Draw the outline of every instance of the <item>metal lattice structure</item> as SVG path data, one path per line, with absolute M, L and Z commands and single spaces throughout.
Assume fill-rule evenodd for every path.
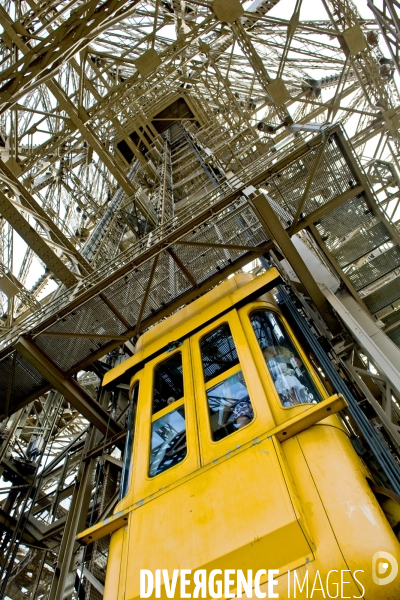
M 100 387 L 103 372 L 131 353 L 139 334 L 243 267 L 258 272 L 266 254 L 282 269 L 282 277 L 296 294 L 306 317 L 329 342 L 336 367 L 356 392 L 356 401 L 396 465 L 400 443 L 400 376 L 387 369 L 386 356 L 400 369 L 400 194 L 399 6 L 397 0 L 369 1 L 359 8 L 350 0 L 213 0 L 34 1 L 8 0 L 0 3 L 0 304 L 0 476 L 0 595 L 16 600 L 24 598 L 101 598 L 108 540 L 83 551 L 74 541 L 77 531 L 109 515 L 117 503 L 128 401 L 125 387 L 106 394 Z M 335 296 L 323 292 L 309 263 L 310 252 L 340 290 Z M 376 333 L 380 348 L 363 342 L 346 310 Z

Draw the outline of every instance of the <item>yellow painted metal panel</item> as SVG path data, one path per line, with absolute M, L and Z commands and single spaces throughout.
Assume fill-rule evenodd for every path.
M 303 433 L 286 441 L 281 446 L 294 488 L 306 516 L 306 520 L 315 546 L 314 552 L 315 556 L 315 561 L 307 566 L 309 581 L 314 582 L 318 571 L 324 583 L 324 589 L 326 594 L 326 581 L 329 571 L 334 570 L 339 572 L 350 569 L 345 561 L 328 516 L 321 501 L 318 482 L 313 478 L 303 452 L 299 441 Z M 352 582 L 344 586 L 345 594 L 351 597 L 360 596 L 362 590 L 351 577 L 346 577 Z M 335 422 L 340 420 L 336 417 L 330 417 L 328 426 L 318 426 L 319 429 L 327 429 L 341 440 L 345 434 L 335 426 Z M 319 447 L 317 451 L 320 461 L 326 465 L 328 474 L 330 461 L 336 461 L 335 456 L 329 456 Z M 338 581 L 338 573 L 332 573 L 328 580 L 328 588 L 333 598 L 336 593 L 334 583 Z M 279 583 L 280 597 L 285 598 L 288 591 L 287 578 L 281 576 Z M 303 581 L 305 577 L 305 567 L 297 570 L 299 579 Z M 322 592 L 315 592 L 313 598 L 319 599 L 323 597 Z M 297 591 L 297 598 L 307 598 L 306 593 L 302 594 Z M 293 575 L 291 581 L 291 593 L 293 598 Z M 310 597 L 312 585 L 310 587 L 308 596 Z M 310 431 L 314 432 L 317 428 L 313 427 Z
M 240 302 L 260 283 L 252 279 L 242 287 L 236 280 L 221 288 L 223 294 L 218 300 L 218 289 L 184 309 L 182 324 L 176 316 L 142 337 L 141 359 L 150 357 L 139 374 L 141 381 L 133 455 L 134 468 L 129 492 L 116 508 L 116 514 L 81 534 L 79 538 L 85 544 L 115 530 L 109 557 L 111 573 L 107 578 L 106 600 L 135 600 L 139 595 L 139 569 L 167 569 L 171 577 L 174 569 L 242 569 L 280 569 L 279 598 L 293 598 L 293 576 L 288 574 L 295 569 L 300 582 L 307 576 L 309 585 L 295 594 L 297 598 L 327 598 L 327 576 L 331 598 L 335 596 L 341 570 L 346 574 L 342 597 L 363 597 L 367 600 L 399 600 L 399 584 L 378 587 L 371 579 L 372 556 L 381 549 L 400 559 L 398 542 L 367 483 L 368 473 L 351 445 L 342 421 L 336 414 L 347 406 L 341 394 L 329 397 L 313 367 L 288 326 L 282 319 L 293 344 L 322 397 L 322 402 L 288 407 L 282 406 L 249 319 L 249 313 L 256 308 L 266 308 L 280 312 L 273 303 L 259 300 L 240 308 Z M 184 403 L 187 429 L 188 455 L 183 461 L 153 478 L 149 477 L 151 422 L 173 409 L 173 404 L 152 416 L 153 375 L 155 366 L 176 352 L 183 353 L 184 399 L 176 401 L 175 406 Z M 254 412 L 253 421 L 219 441 L 212 441 L 206 390 L 242 369 Z M 223 323 L 229 324 L 240 362 L 205 384 L 200 349 L 200 339 Z M 183 332 L 189 337 L 177 349 L 150 359 L 155 349 L 161 349 Z M 358 581 L 350 571 L 359 571 Z M 359 581 L 367 588 L 364 596 Z M 118 544 L 125 534 L 126 542 Z M 324 592 L 318 587 L 321 580 Z
M 373 600 L 397 600 L 400 596 L 400 577 L 392 583 L 381 587 L 372 582 L 372 558 L 375 553 L 383 550 L 392 554 L 400 564 L 400 545 L 367 482 L 368 473 L 357 456 L 347 436 L 335 428 L 318 426 L 302 432 L 298 437 L 300 447 L 318 491 L 328 518 L 346 563 L 353 572 L 358 569 L 364 569 L 363 583 L 366 588 L 365 598 Z
M 201 472 L 213 468 L 215 464 L 228 460 L 235 453 L 244 451 L 256 443 L 261 443 L 267 438 L 276 439 L 277 442 L 283 442 L 321 421 L 325 424 L 341 431 L 341 421 L 332 416 L 326 417 L 327 410 L 331 409 L 328 415 L 341 410 L 347 405 L 341 395 L 335 395 L 316 405 L 309 405 L 300 413 L 285 423 L 271 429 L 262 435 L 251 440 L 242 445 L 238 444 L 225 455 L 216 459 L 201 469 L 196 470 L 180 479 L 176 478 L 165 488 L 161 488 L 149 496 L 134 500 L 133 487 L 129 490 L 126 496 L 117 506 L 117 512 L 112 516 L 82 532 L 78 537 L 81 542 L 87 544 L 99 539 L 125 525 L 131 511 L 136 510 L 146 502 L 152 501 L 171 488 L 182 484 L 190 477 L 199 476 Z M 292 489 L 289 494 L 295 494 Z M 290 479 L 289 474 L 284 478 Z M 281 471 L 285 471 L 283 465 Z
M 115 600 L 119 600 L 123 598 L 123 590 L 125 586 L 124 575 L 122 567 L 126 552 L 124 554 L 124 545 L 125 529 L 123 528 L 114 533 L 111 538 L 109 550 L 109 555 L 113 558 L 108 563 L 105 585 L 104 598 L 112 598 Z M 120 579 L 123 579 L 122 584 L 122 588 L 120 585 Z
M 272 440 L 267 439 L 242 452 L 168 491 L 155 501 L 146 504 L 131 514 L 129 536 L 129 547 L 141 549 L 131 553 L 127 579 L 126 599 L 132 600 L 139 596 L 139 569 L 168 569 L 172 575 L 173 569 L 193 569 L 206 568 L 256 570 L 271 565 L 284 571 L 290 565 L 313 560 L 312 552 L 292 504 Z

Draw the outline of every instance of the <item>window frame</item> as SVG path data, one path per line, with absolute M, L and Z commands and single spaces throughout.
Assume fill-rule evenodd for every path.
M 184 397 L 170 405 L 166 406 L 162 411 L 159 411 L 152 416 L 150 434 L 150 450 L 148 470 L 148 478 L 154 479 L 158 477 L 167 471 L 172 469 L 185 461 L 188 453 L 187 432 L 187 426 L 186 428 L 187 421 L 185 407 L 185 399 Z M 184 430 L 186 438 L 186 453 L 183 459 L 178 463 L 154 475 L 150 475 L 151 467 L 150 460 L 151 458 L 152 448 L 153 426 L 155 422 L 172 413 L 176 411 L 181 405 L 184 409 L 184 416 L 185 428 Z
M 143 368 L 142 386 L 138 404 L 138 413 L 136 421 L 136 433 L 138 448 L 137 464 L 133 494 L 133 502 L 147 496 L 170 484 L 175 483 L 199 467 L 199 454 L 198 449 L 196 417 L 191 372 L 189 340 L 185 340 L 179 346 L 172 351 L 166 350 L 145 364 Z M 153 422 L 182 406 L 183 404 L 185 408 L 185 413 L 187 444 L 187 453 L 183 460 L 165 471 L 154 476 L 149 475 L 150 464 L 152 428 Z M 157 366 L 178 352 L 182 355 L 184 397 L 167 406 L 153 414 L 153 400 L 155 373 Z
M 217 327 L 212 328 L 199 338 L 200 352 L 202 363 L 203 378 L 206 394 L 206 400 L 209 417 L 209 432 L 212 443 L 219 444 L 225 439 L 239 432 L 239 430 L 235 431 L 219 440 L 213 440 L 213 432 L 211 426 L 211 420 L 210 416 L 207 391 L 224 381 L 238 372 L 242 370 L 247 390 L 248 390 L 247 382 L 241 363 L 237 347 L 230 323 L 223 320 Z M 227 324 L 235 346 L 238 357 L 238 363 L 214 377 L 206 382 L 205 379 L 203 363 L 203 358 L 201 350 L 201 341 L 211 333 Z M 250 399 L 254 415 L 252 420 L 242 428 L 240 430 L 248 428 L 252 424 L 256 417 L 255 411 L 253 407 L 252 399 Z
M 133 429 L 133 435 L 131 455 L 129 466 L 129 482 L 124 496 L 118 500 L 115 511 L 123 510 L 130 505 L 136 478 L 138 447 L 137 431 L 138 425 L 139 411 L 141 392 L 143 385 L 143 369 L 138 370 L 140 371 L 135 372 L 131 379 L 129 389 L 129 396 L 131 399 L 133 390 L 135 385 L 138 384 L 139 390 L 138 399 L 136 409 L 135 421 Z M 135 464 L 136 468 L 133 468 Z
M 211 388 L 219 384 L 226 379 L 237 373 L 238 371 L 242 370 L 241 367 L 240 361 L 239 360 L 238 364 L 231 367 L 225 371 L 221 373 L 212 379 L 205 383 L 205 387 L 206 391 Z M 246 384 L 247 386 L 247 381 Z
M 239 315 L 245 331 L 250 346 L 253 348 L 254 358 L 266 391 L 268 396 L 271 392 L 274 402 L 274 406 L 271 405 L 278 425 L 288 419 L 287 411 L 294 411 L 293 415 L 304 410 L 308 410 L 310 406 L 314 406 L 314 403 L 304 403 L 289 407 L 283 406 L 264 357 L 253 327 L 250 319 L 251 313 L 262 310 L 273 312 L 281 323 L 287 336 L 297 352 L 321 397 L 321 401 L 325 400 L 329 396 L 326 390 L 291 329 L 290 326 L 283 315 L 275 305 L 262 301 L 256 301 L 250 303 L 239 310 Z M 284 411 L 279 414 L 279 411 Z
M 251 353 L 237 310 L 234 308 L 224 315 L 206 325 L 190 337 L 192 355 L 193 373 L 198 420 L 198 427 L 201 462 L 203 466 L 226 454 L 234 448 L 261 435 L 261 433 L 273 428 L 275 424 L 273 417 L 265 398 L 265 393 L 257 370 L 252 360 Z M 207 396 L 207 390 L 240 370 L 242 371 L 255 417 L 248 424 L 219 440 L 213 441 Z M 228 324 L 240 362 L 213 379 L 205 382 L 200 344 L 202 339 L 210 333 L 224 324 Z
M 187 419 L 185 403 L 186 389 L 183 354 L 181 350 L 183 344 L 172 351 L 166 351 L 163 356 L 162 360 L 157 360 L 156 364 L 154 364 L 152 372 L 153 378 L 152 377 L 151 412 L 150 437 L 150 448 L 147 477 L 154 480 L 158 478 L 165 473 L 184 463 L 188 455 L 189 450 L 187 437 L 186 437 L 186 446 L 187 450 L 185 456 L 181 462 L 176 464 L 162 472 L 155 475 L 150 475 L 150 461 L 152 449 L 151 443 L 153 432 L 153 423 L 174 411 L 181 406 L 185 406 L 185 432 L 187 436 Z M 181 354 L 183 390 L 183 397 L 180 398 L 173 403 L 154 413 L 153 412 L 154 393 L 155 381 L 155 374 L 159 365 L 167 361 L 176 354 Z
M 167 351 L 163 353 L 163 359 L 157 361 L 153 368 L 152 390 L 151 407 L 152 411 L 153 411 L 154 394 L 155 380 L 155 372 L 159 365 L 164 363 L 177 354 L 182 354 L 182 361 L 181 359 L 182 367 L 183 392 L 183 396 L 176 400 L 173 404 L 165 406 L 164 408 L 154 413 L 152 412 L 152 423 L 155 419 L 160 418 L 161 413 L 163 416 L 169 412 L 170 412 L 172 406 L 179 402 L 184 403 L 185 395 L 185 378 L 183 372 L 183 355 L 181 350 L 182 345 L 180 345 L 172 351 Z

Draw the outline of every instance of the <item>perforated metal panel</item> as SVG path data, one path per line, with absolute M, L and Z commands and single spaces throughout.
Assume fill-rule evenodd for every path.
M 335 197 L 354 186 L 354 179 L 345 161 L 334 140 L 332 138 L 330 143 L 326 146 L 321 160 L 301 210 L 304 215 L 308 215 L 327 203 Z M 284 223 L 286 227 L 290 225 L 301 201 L 308 181 L 313 171 L 314 166 L 321 148 L 317 147 L 299 160 L 294 162 L 269 179 L 263 186 L 271 199 L 279 205 L 291 217 Z
M 391 313 L 383 318 L 382 319 L 386 326 L 389 326 L 397 322 L 398 320 L 400 323 L 400 310 L 396 310 Z
M 130 324 L 136 323 L 138 319 L 142 299 L 151 273 L 152 261 L 149 261 L 136 268 L 132 269 L 130 273 L 117 281 L 104 290 L 104 294 L 107 298 L 117 309 Z
M 176 210 L 176 215 L 136 242 L 113 260 L 105 263 L 66 294 L 60 294 L 27 320 L 23 329 L 16 331 L 3 342 L 5 346 L 15 342 L 18 336 L 27 331 L 40 331 L 41 323 L 50 322 L 49 330 L 55 337 L 37 333 L 34 337 L 35 344 L 64 372 L 79 368 L 82 361 L 89 362 L 94 354 L 98 357 L 117 336 L 124 335 L 128 329 L 134 329 L 140 318 L 144 321 L 172 304 L 202 284 L 228 272 L 249 250 L 225 247 L 231 245 L 258 247 L 270 241 L 241 190 L 251 182 L 268 194 L 272 207 L 285 227 L 289 227 L 303 197 L 306 186 L 320 153 L 321 141 L 316 146 L 305 144 L 297 137 L 293 146 L 273 156 L 264 155 L 251 162 L 231 180 L 222 182 L 220 186 L 189 204 L 184 202 Z M 318 225 L 329 249 L 334 249 L 342 264 L 347 264 L 389 239 L 385 227 L 376 223 L 363 198 L 355 197 L 322 218 Z M 301 212 L 308 215 L 357 184 L 336 141 L 333 136 L 325 149 Z M 343 244 L 343 239 L 361 226 L 365 229 Z M 89 294 L 93 289 L 93 298 L 79 304 L 79 294 Z M 158 255 L 158 261 L 151 284 L 147 290 L 154 260 Z M 204 246 L 186 245 L 178 242 L 201 242 Z M 27 383 L 26 390 L 34 389 L 38 382 Z M 101 286 L 101 282 L 112 280 L 111 284 Z M 148 296 L 144 307 L 143 300 L 148 290 Z M 61 336 L 56 333 L 68 333 L 72 336 Z M 61 310 L 63 315 L 62 319 L 56 319 Z M 99 288 L 106 302 L 99 297 Z M 116 309 L 114 314 L 107 304 Z M 75 308 L 70 310 L 71 300 Z M 125 274 L 116 277 L 117 272 Z
M 17 351 L 16 355 L 15 366 L 13 377 L 13 382 L 10 400 L 10 405 L 25 399 L 28 394 L 31 394 L 45 387 L 48 383 L 46 379 L 22 356 Z
M 110 340 L 113 335 L 120 335 L 126 328 L 100 298 L 96 296 L 48 328 L 49 333 L 71 333 L 71 337 L 63 337 L 40 335 L 35 338 L 35 343 L 62 369 L 67 371 L 75 364 L 102 346 L 108 340 L 91 338 L 89 333 L 105 335 L 110 334 Z M 89 334 L 87 338 L 75 337 L 77 333 Z
M 96 497 L 98 503 L 97 507 L 98 513 L 102 513 L 112 499 L 118 487 L 120 476 L 120 471 L 116 466 L 107 462 L 103 467 L 100 479 Z M 107 535 L 94 543 L 91 549 L 91 558 L 88 566 L 88 570 L 100 583 L 104 585 L 107 565 L 109 547 L 110 543 L 111 535 Z M 88 581 L 86 584 L 86 600 L 102 600 L 103 596 Z
M 68 371 L 78 363 L 98 350 L 112 339 L 112 335 L 122 335 L 127 329 L 100 297 L 96 296 L 55 323 L 46 330 L 53 333 L 72 333 L 71 337 L 39 335 L 35 338 L 35 343 L 64 371 Z M 200 283 L 239 259 L 247 251 L 210 247 L 211 248 L 179 244 L 171 247 L 173 254 L 178 258 L 178 262 L 166 251 L 160 253 L 155 271 L 141 319 L 144 320 L 193 287 L 192 283 L 179 266 L 179 261 L 196 282 Z M 257 246 L 269 240 L 245 198 L 244 197 L 184 237 L 182 241 L 207 243 L 220 245 L 231 244 Z M 135 269 L 128 275 L 104 289 L 102 294 L 134 328 L 139 317 L 142 302 L 149 282 L 153 261 L 151 260 Z M 90 338 L 91 334 L 111 335 L 108 339 Z M 80 334 L 85 333 L 88 337 L 74 337 L 76 333 Z

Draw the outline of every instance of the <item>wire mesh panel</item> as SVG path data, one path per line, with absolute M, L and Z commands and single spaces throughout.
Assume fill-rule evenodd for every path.
M 3 349 L 25 331 L 37 331 L 33 341 L 65 372 L 78 368 L 82 362 L 90 362 L 91 356 L 97 356 L 119 342 L 118 337 L 135 328 L 139 320 L 144 323 L 180 299 L 203 283 L 232 271 L 232 267 L 245 256 L 252 254 L 246 247 L 259 247 L 270 241 L 242 190 L 251 184 L 266 192 L 270 203 L 285 228 L 289 228 L 302 201 L 301 213 L 305 216 L 324 206 L 339 195 L 350 190 L 357 184 L 337 140 L 340 135 L 337 130 L 325 145 L 322 157 L 323 135 L 308 144 L 301 138 L 295 138 L 292 146 L 274 155 L 259 155 L 233 177 L 189 201 L 183 201 L 173 217 L 135 241 L 123 252 L 80 281 L 76 287 L 50 301 L 37 315 L 28 317 L 23 326 L 3 340 Z M 329 249 L 334 252 L 343 267 L 388 240 L 387 230 L 371 214 L 363 198 L 356 196 L 322 218 L 317 225 Z M 46 324 L 46 332 L 54 335 L 45 335 L 38 329 Z M 305 190 L 312 175 L 313 179 L 305 197 Z M 152 277 L 154 260 L 158 261 Z
M 47 332 L 56 335 L 40 335 L 35 338 L 35 342 L 43 351 L 47 353 L 60 368 L 67 371 L 78 362 L 99 348 L 105 343 L 104 339 L 91 338 L 89 334 L 108 335 L 112 336 L 121 334 L 127 329 L 115 315 L 100 298 L 96 296 L 48 328 Z M 69 336 L 56 336 L 57 333 L 72 334 Z M 89 337 L 79 337 L 75 334 L 85 334 Z
M 268 238 L 245 197 L 230 206 L 183 238 L 182 241 L 210 243 L 210 248 L 180 244 L 159 254 L 156 267 L 151 281 L 152 261 L 148 261 L 102 291 L 103 298 L 134 328 L 141 312 L 141 321 L 154 314 L 193 287 L 193 279 L 197 284 L 206 280 L 217 271 L 221 271 L 232 264 L 246 253 L 245 249 L 223 248 L 227 244 L 254 247 L 266 242 Z M 128 329 L 99 296 L 95 296 L 46 329 L 48 335 L 40 334 L 35 338 L 35 343 L 64 371 L 68 371 L 112 340 L 113 336 L 122 334 Z M 92 338 L 90 334 L 106 336 L 111 336 L 106 338 Z M 145 308 L 141 308 L 147 289 Z M 71 334 L 57 337 L 56 333 Z
M 95 498 L 97 501 L 97 514 L 102 514 L 107 508 L 118 490 L 120 477 L 120 469 L 115 465 L 105 461 L 103 468 L 99 467 L 99 476 Z M 93 576 L 104 586 L 107 564 L 109 547 L 111 536 L 107 535 L 94 543 L 90 551 L 90 559 L 88 569 Z M 101 600 L 103 596 L 88 580 L 85 587 L 86 595 L 86 600 Z
M 400 321 L 400 310 L 395 310 L 386 316 L 381 319 L 385 324 L 385 326 L 390 326 L 397 322 L 398 321 Z
M 400 277 L 396 278 L 364 298 L 364 302 L 372 314 L 376 313 L 400 299 Z
M 13 382 L 10 398 L 10 406 L 11 406 L 26 399 L 28 395 L 36 392 L 48 385 L 47 381 L 26 359 L 17 352 L 16 354 L 15 367 L 12 380 Z
M 143 297 L 149 280 L 152 266 L 152 261 L 148 261 L 137 267 L 133 268 L 130 273 L 121 278 L 104 290 L 104 295 L 108 300 L 123 316 L 132 326 L 137 322 Z
M 388 337 L 399 347 L 400 347 L 400 324 L 398 327 L 387 333 Z
M 269 197 L 290 215 L 291 219 L 287 222 L 286 226 L 290 225 L 293 217 L 296 213 L 301 202 L 309 179 L 312 178 L 312 182 L 309 188 L 300 211 L 306 216 L 316 210 L 355 185 L 354 179 L 342 155 L 333 138 L 331 138 L 329 143 L 325 146 L 323 155 L 315 172 L 315 166 L 320 154 L 320 145 L 313 149 L 300 159 L 296 160 L 263 183 Z
M 394 246 L 385 252 L 367 262 L 358 269 L 349 274 L 348 277 L 353 284 L 356 290 L 360 290 L 387 274 L 394 270 L 400 266 L 400 249 L 398 246 Z
M 143 319 L 155 313 L 185 291 L 189 290 L 192 286 L 188 279 L 184 275 L 169 253 L 165 250 L 159 257 L 150 289 L 149 295 L 147 299 L 143 314 Z
M 343 268 L 354 262 L 380 246 L 391 239 L 388 231 L 383 223 L 380 222 L 369 229 L 360 231 L 355 235 L 351 239 L 332 251 L 340 266 Z
M 367 205 L 364 199 L 359 197 L 352 198 L 322 217 L 316 226 L 328 249 L 332 251 L 344 243 L 350 234 L 363 228 L 369 228 L 376 222 L 375 218 L 371 215 Z
M 187 267 L 198 283 L 202 282 L 219 270 L 223 269 L 237 260 L 246 253 L 246 250 L 223 248 L 224 245 L 257 246 L 264 243 L 269 239 L 253 211 L 244 199 L 197 228 L 192 232 L 181 238 L 182 245 L 175 245 L 174 250 L 180 259 Z M 183 245 L 185 241 L 192 243 L 198 242 L 204 244 L 204 247 L 188 246 Z M 208 249 L 206 243 L 211 243 Z M 212 243 L 220 247 L 211 246 Z
M 2 383 L 0 387 L 0 411 L 3 416 L 6 410 L 7 403 L 7 399 L 9 394 L 9 387 L 12 382 L 12 378 L 14 366 L 14 351 L 5 357 L 0 361 L 0 376 Z
M 0 387 L 0 415 L 3 416 L 7 413 L 13 412 L 13 407 L 24 401 L 27 397 L 44 388 L 48 383 L 46 379 L 23 357 L 18 352 L 14 351 L 3 358 L 0 362 L 0 380 L 2 384 Z

